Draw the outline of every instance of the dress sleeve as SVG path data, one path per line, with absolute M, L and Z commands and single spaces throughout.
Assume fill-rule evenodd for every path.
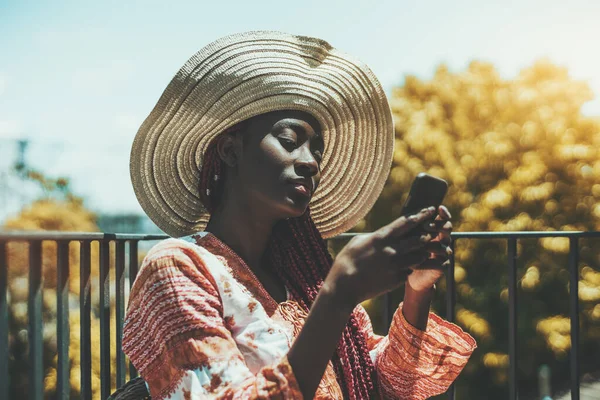
M 282 358 L 279 363 L 263 368 L 255 374 L 251 373 L 229 330 L 223 317 L 223 308 L 217 286 L 205 264 L 202 248 L 179 240 L 169 239 L 155 246 L 146 257 L 132 288 L 123 333 L 123 349 L 146 382 L 152 399 L 190 399 L 194 398 L 213 399 L 302 399 L 295 377 L 286 357 Z
M 377 372 L 379 391 L 382 399 L 393 399 L 414 400 L 425 399 L 445 392 L 463 369 L 476 346 L 475 340 L 458 326 L 442 319 L 434 313 L 430 313 L 426 330 L 422 331 L 409 324 L 403 316 L 401 303 L 395 313 L 387 337 L 374 334 L 369 316 L 361 305 L 357 310 L 359 324 L 364 332 L 368 347 Z

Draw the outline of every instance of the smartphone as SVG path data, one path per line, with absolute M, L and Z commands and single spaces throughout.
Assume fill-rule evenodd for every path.
M 410 191 L 402 210 L 402 216 L 418 213 L 421 210 L 430 206 L 439 207 L 442 203 L 448 189 L 448 183 L 443 179 L 424 173 L 419 173 L 411 185 Z

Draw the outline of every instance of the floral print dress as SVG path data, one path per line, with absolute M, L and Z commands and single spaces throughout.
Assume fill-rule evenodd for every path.
M 132 288 L 123 331 L 123 349 L 144 379 L 153 399 L 303 399 L 288 359 L 287 353 L 308 315 L 297 303 L 291 300 L 278 303 L 269 295 L 249 268 L 238 255 L 211 233 L 179 239 L 167 239 L 154 246 L 145 258 Z M 476 345 L 474 339 L 457 326 L 431 313 L 426 331 L 415 329 L 404 319 L 401 306 L 396 310 L 388 336 L 374 335 L 367 312 L 359 305 L 356 309 L 377 374 L 380 397 L 384 399 L 422 399 L 445 392 L 466 364 Z M 314 399 L 343 399 L 330 361 Z

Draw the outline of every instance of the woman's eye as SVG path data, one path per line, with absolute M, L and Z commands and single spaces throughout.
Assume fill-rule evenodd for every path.
M 292 150 L 295 148 L 296 144 L 296 142 L 290 139 L 282 137 L 280 137 L 279 140 L 280 142 L 283 146 L 285 148 L 288 150 Z

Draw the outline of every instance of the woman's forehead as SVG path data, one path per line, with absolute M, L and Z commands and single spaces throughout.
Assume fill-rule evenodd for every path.
M 280 128 L 286 127 L 294 129 L 302 129 L 307 134 L 321 136 L 322 132 L 320 124 L 316 118 L 310 114 L 306 112 L 298 110 L 281 110 L 259 115 L 253 118 L 251 125 L 258 126 L 263 129 L 267 129 L 271 130 L 273 127 Z

